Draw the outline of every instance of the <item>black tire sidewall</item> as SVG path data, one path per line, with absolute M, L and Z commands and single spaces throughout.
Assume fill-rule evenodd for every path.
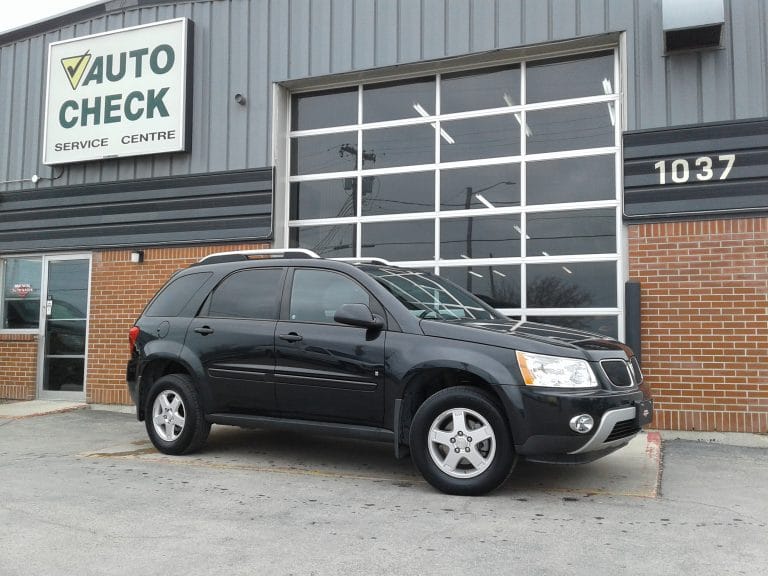
M 471 496 L 485 494 L 499 487 L 509 475 L 516 458 L 508 426 L 500 410 L 489 396 L 477 389 L 466 387 L 455 387 L 442 390 L 429 397 L 418 409 L 411 424 L 410 443 L 412 458 L 417 468 L 428 482 L 437 489 L 448 494 Z M 493 462 L 485 472 L 473 478 L 455 478 L 447 475 L 437 467 L 429 453 L 428 437 L 430 428 L 435 419 L 445 411 L 454 408 L 463 408 L 475 411 L 484 417 L 493 429 L 495 437 L 496 449 Z
M 191 381 L 188 376 L 181 374 L 171 374 L 159 378 L 150 388 L 145 406 L 145 423 L 150 440 L 157 449 L 163 453 L 176 455 L 185 453 L 199 447 L 201 433 L 203 442 L 207 436 L 209 426 L 204 420 L 197 394 Z M 153 407 L 156 397 L 164 391 L 172 391 L 179 396 L 184 406 L 185 425 L 180 435 L 175 441 L 166 441 L 159 437 L 154 429 L 153 416 Z

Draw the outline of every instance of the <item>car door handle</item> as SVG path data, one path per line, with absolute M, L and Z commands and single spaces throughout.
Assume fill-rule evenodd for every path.
M 279 337 L 282 340 L 289 342 L 295 342 L 303 340 L 303 338 L 300 334 L 293 332 L 286 334 L 280 334 Z
M 214 333 L 214 329 L 213 329 L 208 326 L 203 326 L 194 329 L 195 332 L 202 335 L 209 335 L 213 333 Z

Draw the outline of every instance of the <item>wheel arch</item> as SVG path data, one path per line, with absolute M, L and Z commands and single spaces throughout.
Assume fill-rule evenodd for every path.
M 157 355 L 146 359 L 140 375 L 139 398 L 137 405 L 137 415 L 139 420 L 145 420 L 145 405 L 147 395 L 156 381 L 164 376 L 171 374 L 184 374 L 189 376 L 197 392 L 204 409 L 208 404 L 208 395 L 204 386 L 200 386 L 198 372 L 180 356 L 167 356 Z
M 483 370 L 473 369 L 465 364 L 447 363 L 441 366 L 431 366 L 412 371 L 396 404 L 395 425 L 395 449 L 398 454 L 409 447 L 410 429 L 411 423 L 418 409 L 430 396 L 439 391 L 450 387 L 467 386 L 479 390 L 492 402 L 496 405 L 507 421 L 509 420 L 500 392 L 497 381 L 487 372 Z

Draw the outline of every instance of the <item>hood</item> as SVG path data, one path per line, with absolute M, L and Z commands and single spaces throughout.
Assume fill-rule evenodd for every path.
M 562 353 L 563 349 L 601 351 L 624 351 L 627 355 L 631 354 L 626 346 L 609 337 L 575 329 L 533 322 L 525 322 L 517 320 L 500 320 L 478 321 L 468 320 L 446 321 L 425 320 L 421 321 L 421 328 L 426 335 L 474 342 L 533 352 L 548 353 L 546 348 L 557 347 L 559 351 L 550 351 L 550 353 Z

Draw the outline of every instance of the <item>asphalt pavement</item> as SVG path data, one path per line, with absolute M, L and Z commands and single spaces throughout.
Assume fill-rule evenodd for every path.
M 488 497 L 470 498 L 440 495 L 420 478 L 409 460 L 395 460 L 389 445 L 281 432 L 215 427 L 206 448 L 193 456 L 171 457 L 157 453 L 148 442 L 143 426 L 132 414 L 86 409 L 37 415 L 0 413 L 0 575 L 23 575 L 220 574 L 346 574 L 434 574 L 597 575 L 764 574 L 768 556 L 768 448 L 735 446 L 707 439 L 658 441 L 658 434 L 641 434 L 628 448 L 597 462 L 575 468 L 520 463 L 506 484 Z

